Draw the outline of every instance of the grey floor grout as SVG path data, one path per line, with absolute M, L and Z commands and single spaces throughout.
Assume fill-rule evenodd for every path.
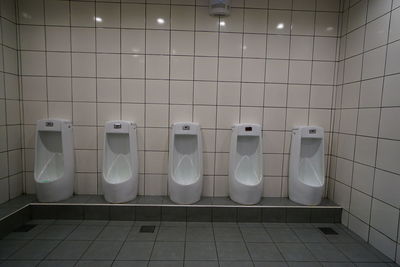
M 225 243 L 233 246 L 238 245 L 245 245 L 246 249 L 241 252 L 248 256 L 248 260 L 238 259 L 232 254 L 234 261 L 243 263 L 247 261 L 254 265 L 257 262 L 264 262 L 266 265 L 270 260 L 260 261 L 252 257 L 249 244 L 264 244 L 273 245 L 279 252 L 282 259 L 281 263 L 297 263 L 304 262 L 300 260 L 288 261 L 279 245 L 289 245 L 295 247 L 305 247 L 315 259 L 315 252 L 305 244 L 329 244 L 336 248 L 339 253 L 338 262 L 350 264 L 363 263 L 371 263 L 371 266 L 383 264 L 382 266 L 397 266 L 387 258 L 339 224 L 303 224 L 295 223 L 291 224 L 283 223 L 235 223 L 225 222 L 200 224 L 196 225 L 189 222 L 134 222 L 130 223 L 110 221 L 92 221 L 80 220 L 76 221 L 60 220 L 36 220 L 29 222 L 44 225 L 42 230 L 33 235 L 27 242 L 1 262 L 0 266 L 12 266 L 17 263 L 18 259 L 9 260 L 21 250 L 27 248 L 32 241 L 44 242 L 44 239 L 40 239 L 40 235 L 52 226 L 72 226 L 73 229 L 65 237 L 57 239 L 49 239 L 59 241 L 56 245 L 47 252 L 45 257 L 37 262 L 32 262 L 33 266 L 40 263 L 51 263 L 58 264 L 57 259 L 48 260 L 47 258 L 52 252 L 58 248 L 63 241 L 68 240 L 69 236 L 81 226 L 93 227 L 97 227 L 101 225 L 101 230 L 90 242 L 89 246 L 84 250 L 79 258 L 71 259 L 76 264 L 84 260 L 84 255 L 101 235 L 110 226 L 122 226 L 129 225 L 129 230 L 125 233 L 123 241 L 119 240 L 120 244 L 118 250 L 113 259 L 104 261 L 96 260 L 97 264 L 109 262 L 116 264 L 119 262 L 117 258 L 132 231 L 137 231 L 139 225 L 156 225 L 155 233 L 150 255 L 148 261 L 126 261 L 132 265 L 139 262 L 150 266 L 154 252 L 155 246 L 167 242 L 175 242 L 183 246 L 184 254 L 178 261 L 184 263 L 186 258 L 186 244 L 188 237 L 187 233 L 189 228 L 205 229 L 212 230 L 213 237 L 212 241 L 206 241 L 214 244 L 217 261 L 204 260 L 210 263 L 214 262 L 219 265 L 222 261 L 219 253 L 221 248 L 216 245 Z M 322 242 L 318 242 L 304 241 L 296 231 L 306 230 L 312 232 L 319 233 L 318 226 L 324 226 L 331 227 L 339 233 L 336 240 L 328 237 L 326 241 Z M 246 241 L 244 229 L 260 229 L 260 233 L 270 238 L 270 242 L 264 242 Z M 288 234 L 299 239 L 292 242 L 277 242 L 271 237 L 269 233 L 280 230 L 286 229 Z M 165 241 L 159 241 L 158 238 L 162 229 L 181 229 L 184 228 L 184 241 L 173 235 L 166 235 Z M 21 236 L 16 236 L 12 233 L 4 239 L 0 241 L 0 249 L 12 241 L 20 240 Z M 240 238 L 233 241 L 229 241 L 230 234 L 238 231 L 240 234 Z M 217 240 L 215 237 L 219 231 L 223 231 L 228 239 Z M 321 261 L 314 259 L 306 262 L 321 264 L 330 263 L 327 261 Z M 199 259 L 197 260 L 190 259 L 191 265 L 200 264 L 203 260 Z M 117 241 L 112 238 L 104 241 L 105 246 Z M 140 239 L 129 240 L 129 242 L 145 242 Z M 345 250 L 347 248 L 359 249 L 357 251 Z M 60 259 L 61 261 L 66 263 L 71 260 Z M 173 260 L 165 260 L 165 262 L 173 263 Z M 298 257 L 294 254 L 289 257 Z M 23 259 L 28 261 L 33 259 Z M 336 262 L 333 258 L 331 262 Z M 261 229 L 266 232 L 264 234 Z

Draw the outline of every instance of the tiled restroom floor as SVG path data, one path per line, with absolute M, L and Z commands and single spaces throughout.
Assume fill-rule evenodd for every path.
M 38 225 L 27 232 L 12 232 L 0 241 L 0 252 L 1 266 L 170 266 L 241 266 L 371 266 L 397 266 L 376 250 L 349 232 L 339 224 L 291 224 L 277 223 L 171 222 L 114 221 L 76 220 L 36 220 L 29 223 Z M 154 233 L 138 233 L 141 225 L 156 225 Z M 333 227 L 339 235 L 324 235 L 317 227 Z

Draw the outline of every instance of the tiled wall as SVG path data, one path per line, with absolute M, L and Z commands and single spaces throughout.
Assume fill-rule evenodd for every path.
M 400 122 L 400 0 L 363 0 L 361 1 L 345 1 L 342 30 L 337 93 L 332 158 L 330 196 L 344 208 L 343 223 L 351 229 L 391 258 L 395 260 L 397 249 L 397 262 L 400 262 L 400 248 L 398 238 L 399 211 L 400 205 Z
M 241 122 L 258 123 L 263 125 L 265 196 L 287 196 L 288 157 L 291 130 L 294 125 L 317 124 L 326 129 L 326 144 L 329 144 L 332 116 L 332 99 L 336 58 L 339 1 L 327 0 L 270 0 L 234 1 L 230 17 L 211 17 L 208 13 L 208 1 L 170 0 L 126 1 L 105 1 L 19 0 L 19 16 L 21 71 L 23 109 L 26 192 L 34 192 L 32 176 L 34 153 L 34 131 L 36 119 L 57 117 L 73 120 L 75 138 L 76 174 L 75 193 L 80 194 L 101 194 L 101 170 L 103 139 L 103 125 L 107 120 L 120 119 L 135 121 L 138 125 L 140 166 L 140 194 L 164 196 L 167 192 L 167 171 L 169 126 L 176 121 L 192 121 L 201 123 L 204 148 L 204 196 L 227 196 L 229 143 L 232 124 Z
M 22 173 L 21 127 L 20 99 L 18 75 L 17 44 L 17 31 L 15 2 L 12 0 L 2 0 L 0 3 L 0 25 L 1 29 L 0 38 L 0 204 L 21 194 L 23 186 Z

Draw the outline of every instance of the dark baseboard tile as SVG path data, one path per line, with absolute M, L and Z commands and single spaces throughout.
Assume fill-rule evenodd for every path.
M 231 207 L 227 206 L 223 207 L 203 207 L 173 206 L 139 205 L 135 206 L 113 205 L 44 205 L 36 204 L 30 206 L 32 219 L 74 219 L 97 220 L 117 220 L 158 221 L 201 221 L 205 222 L 209 221 L 222 222 L 266 222 L 289 223 L 335 223 L 340 222 L 341 216 L 341 208 L 329 208 L 281 207 Z

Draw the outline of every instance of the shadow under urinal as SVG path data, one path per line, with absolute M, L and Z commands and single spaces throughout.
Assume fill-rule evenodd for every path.
M 37 197 L 40 202 L 54 202 L 64 200 L 72 196 L 74 183 L 74 170 L 73 137 L 71 121 L 56 119 L 51 120 L 38 120 L 36 127 L 36 145 L 34 171 L 34 178 Z
M 324 192 L 325 184 L 324 151 L 324 132 L 323 128 L 315 126 L 300 126 L 302 127 L 293 128 L 289 168 L 289 198 L 293 201 L 305 205 L 317 205 L 321 202 Z

